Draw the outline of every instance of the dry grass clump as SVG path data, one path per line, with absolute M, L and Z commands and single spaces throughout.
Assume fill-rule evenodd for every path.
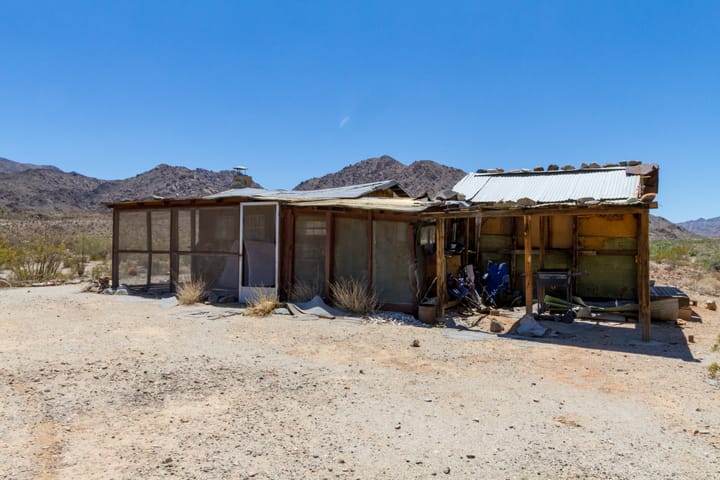
M 202 279 L 199 278 L 179 283 L 176 288 L 176 295 L 180 304 L 185 305 L 189 305 L 201 302 L 207 295 L 206 290 L 206 282 Z
M 266 316 L 272 313 L 273 310 L 278 307 L 278 301 L 277 294 L 274 292 L 258 292 L 250 299 L 247 302 L 248 309 L 246 314 L 254 316 Z
M 330 284 L 330 289 L 333 300 L 336 307 L 352 313 L 365 314 L 372 312 L 379 307 L 377 294 L 373 289 L 368 289 L 366 283 L 361 280 L 353 278 L 348 279 L 342 278 Z
M 310 301 L 311 299 L 322 292 L 322 289 L 318 282 L 302 281 L 296 281 L 291 289 L 289 297 L 290 297 L 291 301 L 298 302 Z
M 695 285 L 695 288 L 697 292 L 703 295 L 709 295 L 714 296 L 720 293 L 720 275 L 716 272 L 712 272 L 712 273 L 705 275 L 698 279 Z

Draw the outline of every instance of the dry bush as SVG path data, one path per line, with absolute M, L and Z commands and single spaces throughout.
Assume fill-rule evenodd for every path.
M 276 292 L 257 292 L 247 302 L 248 309 L 247 314 L 254 316 L 266 316 L 272 313 L 273 310 L 278 307 L 278 300 Z
M 179 283 L 176 288 L 176 295 L 180 304 L 185 305 L 189 305 L 201 302 L 207 296 L 206 289 L 206 282 L 202 279 L 199 278 Z
M 366 283 L 360 279 L 350 278 L 351 279 L 342 278 L 330 284 L 330 290 L 335 306 L 343 310 L 359 314 L 366 314 L 371 312 L 378 308 L 378 299 L 377 294 L 373 289 L 368 289 Z
M 714 362 L 708 366 L 708 374 L 709 378 L 714 379 L 718 378 L 718 374 L 720 371 L 720 365 L 716 362 Z
M 312 298 L 321 293 L 322 290 L 318 284 L 316 283 L 304 281 L 296 281 L 291 289 L 289 297 L 291 301 L 298 302 L 310 301 Z
M 695 285 L 695 288 L 697 292 L 703 295 L 707 295 L 714 296 L 720 294 L 720 274 L 714 272 L 710 274 L 705 275 L 698 279 Z

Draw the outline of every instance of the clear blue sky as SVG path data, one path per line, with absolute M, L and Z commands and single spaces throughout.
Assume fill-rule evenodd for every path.
M 720 151 L 720 1 L 498 1 L 494 2 L 274 1 L 0 1 L 0 155 L 20 162 L 52 164 L 66 170 L 106 179 L 131 177 L 160 163 L 217 170 L 245 164 L 259 183 L 270 188 L 291 188 L 305 178 L 319 176 L 368 157 L 389 154 L 406 164 L 426 158 L 469 171 L 479 168 L 526 168 L 551 164 L 609 163 L 631 158 L 662 165 L 658 214 L 675 221 L 720 215 L 717 198 Z

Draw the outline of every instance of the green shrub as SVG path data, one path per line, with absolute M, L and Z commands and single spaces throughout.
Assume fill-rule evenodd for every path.
M 13 257 L 9 263 L 10 268 L 13 280 L 20 282 L 40 282 L 58 278 L 65 250 L 63 244 L 46 243 L 41 240 L 36 240 L 14 250 Z
M 692 265 L 708 271 L 716 271 L 720 270 L 720 239 L 703 239 L 701 240 L 662 240 L 651 242 L 650 249 L 650 258 L 655 261 L 663 263 L 679 265 Z

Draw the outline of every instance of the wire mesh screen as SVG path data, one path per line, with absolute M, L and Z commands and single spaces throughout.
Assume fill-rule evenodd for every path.
M 373 224 L 373 284 L 378 294 L 379 302 L 386 303 L 408 304 L 413 302 L 412 281 L 413 267 L 411 263 L 409 230 L 409 226 L 407 222 L 385 221 L 375 220 Z
M 325 244 L 327 235 L 325 217 L 313 215 L 297 215 L 295 222 L 294 283 L 296 288 L 305 288 L 310 289 L 316 293 L 322 293 L 325 283 L 325 267 L 326 251 Z
M 334 226 L 334 238 L 333 275 L 335 279 L 355 279 L 367 281 L 368 277 L 368 220 L 359 218 L 346 218 L 340 217 L 335 219 Z

